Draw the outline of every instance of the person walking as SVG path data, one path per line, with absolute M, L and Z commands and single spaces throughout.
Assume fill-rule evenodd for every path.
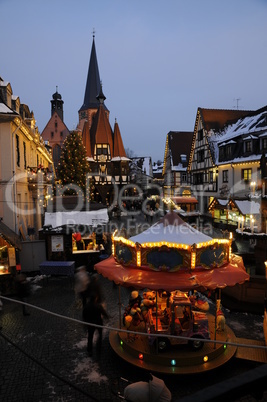
M 99 301 L 97 296 L 93 295 L 85 306 L 83 310 L 83 318 L 84 322 L 91 324 L 95 324 L 103 327 L 103 318 L 109 318 L 109 316 L 102 304 Z M 92 357 L 93 351 L 93 339 L 95 331 L 99 332 L 96 345 L 96 349 L 98 356 L 101 352 L 102 340 L 102 327 L 96 327 L 93 325 L 88 325 L 87 328 L 88 333 L 87 348 L 88 355 Z
M 98 303 L 104 303 L 104 297 L 102 287 L 100 283 L 99 275 L 95 273 L 94 274 L 90 276 L 90 280 L 89 284 L 87 288 L 87 292 L 86 292 L 88 300 L 93 299 L 97 299 Z
M 76 274 L 75 275 L 75 292 L 82 301 L 82 308 L 84 308 L 86 304 L 87 296 L 87 292 L 90 281 L 89 275 L 86 269 L 86 266 L 80 266 L 77 270 Z
M 26 275 L 22 274 L 19 274 L 16 278 L 17 290 L 17 294 L 20 300 L 24 303 L 26 303 L 28 297 L 30 296 L 31 292 L 30 284 L 27 280 L 27 279 Z M 22 311 L 24 316 L 29 316 L 30 314 L 26 308 L 25 304 L 22 304 Z

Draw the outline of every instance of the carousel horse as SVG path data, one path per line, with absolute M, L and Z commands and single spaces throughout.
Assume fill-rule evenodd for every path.
M 219 298 L 216 302 L 216 315 L 217 323 L 216 330 L 219 331 L 224 331 L 225 329 L 225 317 L 222 311 L 222 308 L 221 301 Z
M 209 311 L 209 305 L 208 301 L 202 299 L 199 294 L 198 292 L 194 292 L 193 294 L 189 296 L 192 307 L 193 307 L 201 311 L 205 311 L 205 312 Z

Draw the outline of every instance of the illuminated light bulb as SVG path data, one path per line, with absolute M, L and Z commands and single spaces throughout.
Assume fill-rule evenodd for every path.
M 196 258 L 196 254 L 197 253 L 193 252 L 191 254 L 191 269 L 194 269 L 195 268 Z
M 138 357 L 139 357 L 140 360 L 143 360 L 144 357 L 142 353 L 140 353 Z
M 206 362 L 208 361 L 208 356 L 207 355 L 203 357 L 203 361 Z
M 176 360 L 174 359 L 171 360 L 171 365 L 174 366 L 176 365 Z
M 123 346 L 123 342 L 124 341 L 120 340 L 120 345 Z
M 226 351 L 227 346 L 225 343 L 224 346 L 223 346 Z

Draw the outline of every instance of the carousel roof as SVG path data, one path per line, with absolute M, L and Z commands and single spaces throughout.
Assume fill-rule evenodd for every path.
M 214 290 L 218 288 L 223 288 L 227 286 L 232 286 L 243 283 L 250 279 L 244 268 L 242 257 L 234 255 L 230 263 L 218 268 L 191 271 L 186 271 L 168 272 L 143 270 L 137 267 L 126 267 L 117 262 L 113 256 L 96 264 L 94 269 L 106 278 L 126 287 L 133 287 L 137 289 L 143 289 L 160 290 L 173 291 L 178 289 L 182 291 L 188 291 L 193 289 L 200 290 Z
M 249 275 L 245 270 L 242 257 L 234 255 L 232 255 L 231 260 L 223 265 L 215 267 L 211 262 L 210 266 L 191 268 L 190 266 L 182 268 L 174 272 L 168 272 L 168 270 L 153 270 L 146 267 L 120 263 L 112 256 L 96 264 L 95 269 L 98 273 L 120 285 L 132 287 L 139 289 L 164 290 L 168 291 L 179 290 L 183 291 L 208 289 L 212 290 L 243 283 L 249 279 Z M 175 212 L 171 212 L 163 217 L 160 221 L 139 235 L 130 238 L 131 242 L 140 244 L 146 248 L 148 243 L 153 247 L 153 243 L 163 242 L 183 244 L 191 245 L 201 243 L 210 242 L 212 238 L 196 230 L 182 220 Z
M 165 242 L 183 244 L 192 245 L 195 243 L 203 243 L 212 240 L 212 238 L 195 229 L 190 225 L 183 221 L 184 220 L 174 212 L 169 212 L 171 213 L 166 214 L 163 218 L 142 233 L 132 237 L 128 240 L 142 244 L 147 243 L 152 243 Z

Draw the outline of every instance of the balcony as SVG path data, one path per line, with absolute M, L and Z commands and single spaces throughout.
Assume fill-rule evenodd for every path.
M 53 174 L 48 168 L 44 168 L 40 166 L 41 167 L 28 167 L 27 170 L 27 176 L 28 186 L 30 190 L 34 190 L 36 188 L 44 186 L 52 183 L 53 178 Z

